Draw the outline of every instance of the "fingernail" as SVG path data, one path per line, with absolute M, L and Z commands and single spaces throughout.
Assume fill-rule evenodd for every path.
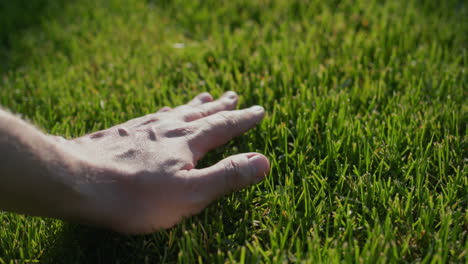
M 256 105 L 251 107 L 250 106 L 250 110 L 254 112 L 263 112 L 264 110 L 264 108 L 262 106 Z
M 270 167 L 268 159 L 264 156 L 259 154 L 252 156 L 249 159 L 249 165 L 251 168 L 254 175 L 251 175 L 255 178 L 255 183 L 257 183 L 263 180 L 268 172 L 269 172 Z
M 227 92 L 222 96 L 229 98 L 230 99 L 235 99 L 237 98 L 237 94 L 236 93 L 232 91 L 229 91 Z

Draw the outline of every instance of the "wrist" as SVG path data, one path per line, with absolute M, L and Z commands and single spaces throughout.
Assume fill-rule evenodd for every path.
M 106 225 L 105 221 L 109 218 L 102 208 L 102 201 L 98 200 L 100 190 L 105 193 L 106 188 L 97 188 L 95 183 L 99 180 L 106 180 L 99 171 L 94 169 L 101 167 L 90 165 L 92 160 L 87 153 L 82 152 L 75 142 L 54 136 L 46 135 L 30 124 L 0 109 L 0 169 L 1 181 L 0 188 L 0 210 L 8 211 L 36 216 L 50 217 L 92 224 Z M 110 197 L 111 191 L 107 190 L 107 197 Z
M 67 196 L 69 200 L 65 201 L 64 216 L 59 218 L 70 221 L 90 225 L 106 227 L 113 227 L 118 219 L 118 208 L 125 201 L 122 180 L 122 173 L 116 170 L 98 162 L 95 156 L 84 151 L 78 142 L 71 140 L 65 140 L 59 137 L 53 139 L 59 147 L 59 150 L 62 154 L 65 171 L 57 172 L 65 174 L 67 189 L 70 195 Z
M 50 187 L 50 195 L 56 197 L 49 206 L 53 208 L 47 216 L 66 220 L 75 221 L 79 218 L 86 207 L 87 201 L 86 193 L 80 187 L 82 166 L 82 162 L 73 155 L 73 151 L 69 148 L 69 141 L 62 137 L 46 135 L 46 139 L 48 148 L 47 151 L 50 154 L 42 161 L 47 169 L 49 176 L 49 183 L 45 183 Z
M 40 131 L 31 125 L 11 115 L 7 115 L 0 118 L 1 123 L 0 136 L 0 144 L 2 151 L 0 155 L 0 166 L 2 177 L 2 183 L 0 187 L 0 209 L 29 215 L 61 218 L 66 219 L 70 214 L 71 209 L 79 204 L 80 196 L 74 189 L 73 174 L 74 164 L 67 153 L 56 140 Z

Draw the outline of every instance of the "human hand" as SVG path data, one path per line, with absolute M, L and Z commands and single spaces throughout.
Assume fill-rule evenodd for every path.
M 76 175 L 74 185 L 76 190 L 83 195 L 83 202 L 79 209 L 79 220 L 87 223 L 109 227 L 117 231 L 127 233 L 146 233 L 171 227 L 185 217 L 198 213 L 214 200 L 221 196 L 261 181 L 269 171 L 269 163 L 266 157 L 258 153 L 247 153 L 231 156 L 208 168 L 196 169 L 196 164 L 208 151 L 221 145 L 252 128 L 263 119 L 264 111 L 262 107 L 256 106 L 241 110 L 234 110 L 239 97 L 233 92 L 227 92 L 215 102 L 209 93 L 200 94 L 187 104 L 173 109 L 166 106 L 156 113 L 137 118 L 117 126 L 68 141 L 62 141 L 61 145 L 66 152 L 71 154 L 74 160 L 72 168 Z

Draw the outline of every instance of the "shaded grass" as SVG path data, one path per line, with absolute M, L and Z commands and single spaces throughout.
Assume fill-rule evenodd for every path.
M 259 127 L 206 157 L 200 166 L 206 166 L 226 156 L 247 151 L 262 151 L 271 160 L 272 172 L 264 183 L 226 197 L 197 216 L 170 230 L 141 237 L 130 237 L 49 220 L 0 213 L 0 262 L 8 263 L 16 259 L 74 263 L 89 262 L 251 262 L 433 262 L 465 262 L 468 246 L 467 108 L 466 50 L 468 26 L 463 20 L 468 8 L 463 1 L 334 1 L 310 3 L 302 1 L 139 1 L 122 0 L 102 1 L 81 0 L 58 5 L 42 0 L 41 12 L 18 30 L 11 26 L 1 33 L 4 63 L 1 69 L 0 104 L 23 115 L 50 133 L 76 137 L 154 111 L 162 106 L 182 104 L 198 93 L 208 91 L 216 96 L 227 90 L 236 90 L 241 96 L 240 107 L 262 104 L 269 114 Z M 10 26 L 24 17 L 10 11 L 22 6 L 12 3 L 0 12 Z

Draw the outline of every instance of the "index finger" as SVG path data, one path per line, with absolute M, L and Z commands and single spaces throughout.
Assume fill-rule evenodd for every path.
M 195 148 L 196 152 L 202 155 L 214 148 L 224 144 L 233 138 L 247 131 L 259 123 L 264 118 L 264 109 L 260 106 L 254 106 L 246 109 L 230 111 L 224 111 L 193 121 L 195 127 L 199 127 L 198 131 L 192 138 L 191 147 Z

